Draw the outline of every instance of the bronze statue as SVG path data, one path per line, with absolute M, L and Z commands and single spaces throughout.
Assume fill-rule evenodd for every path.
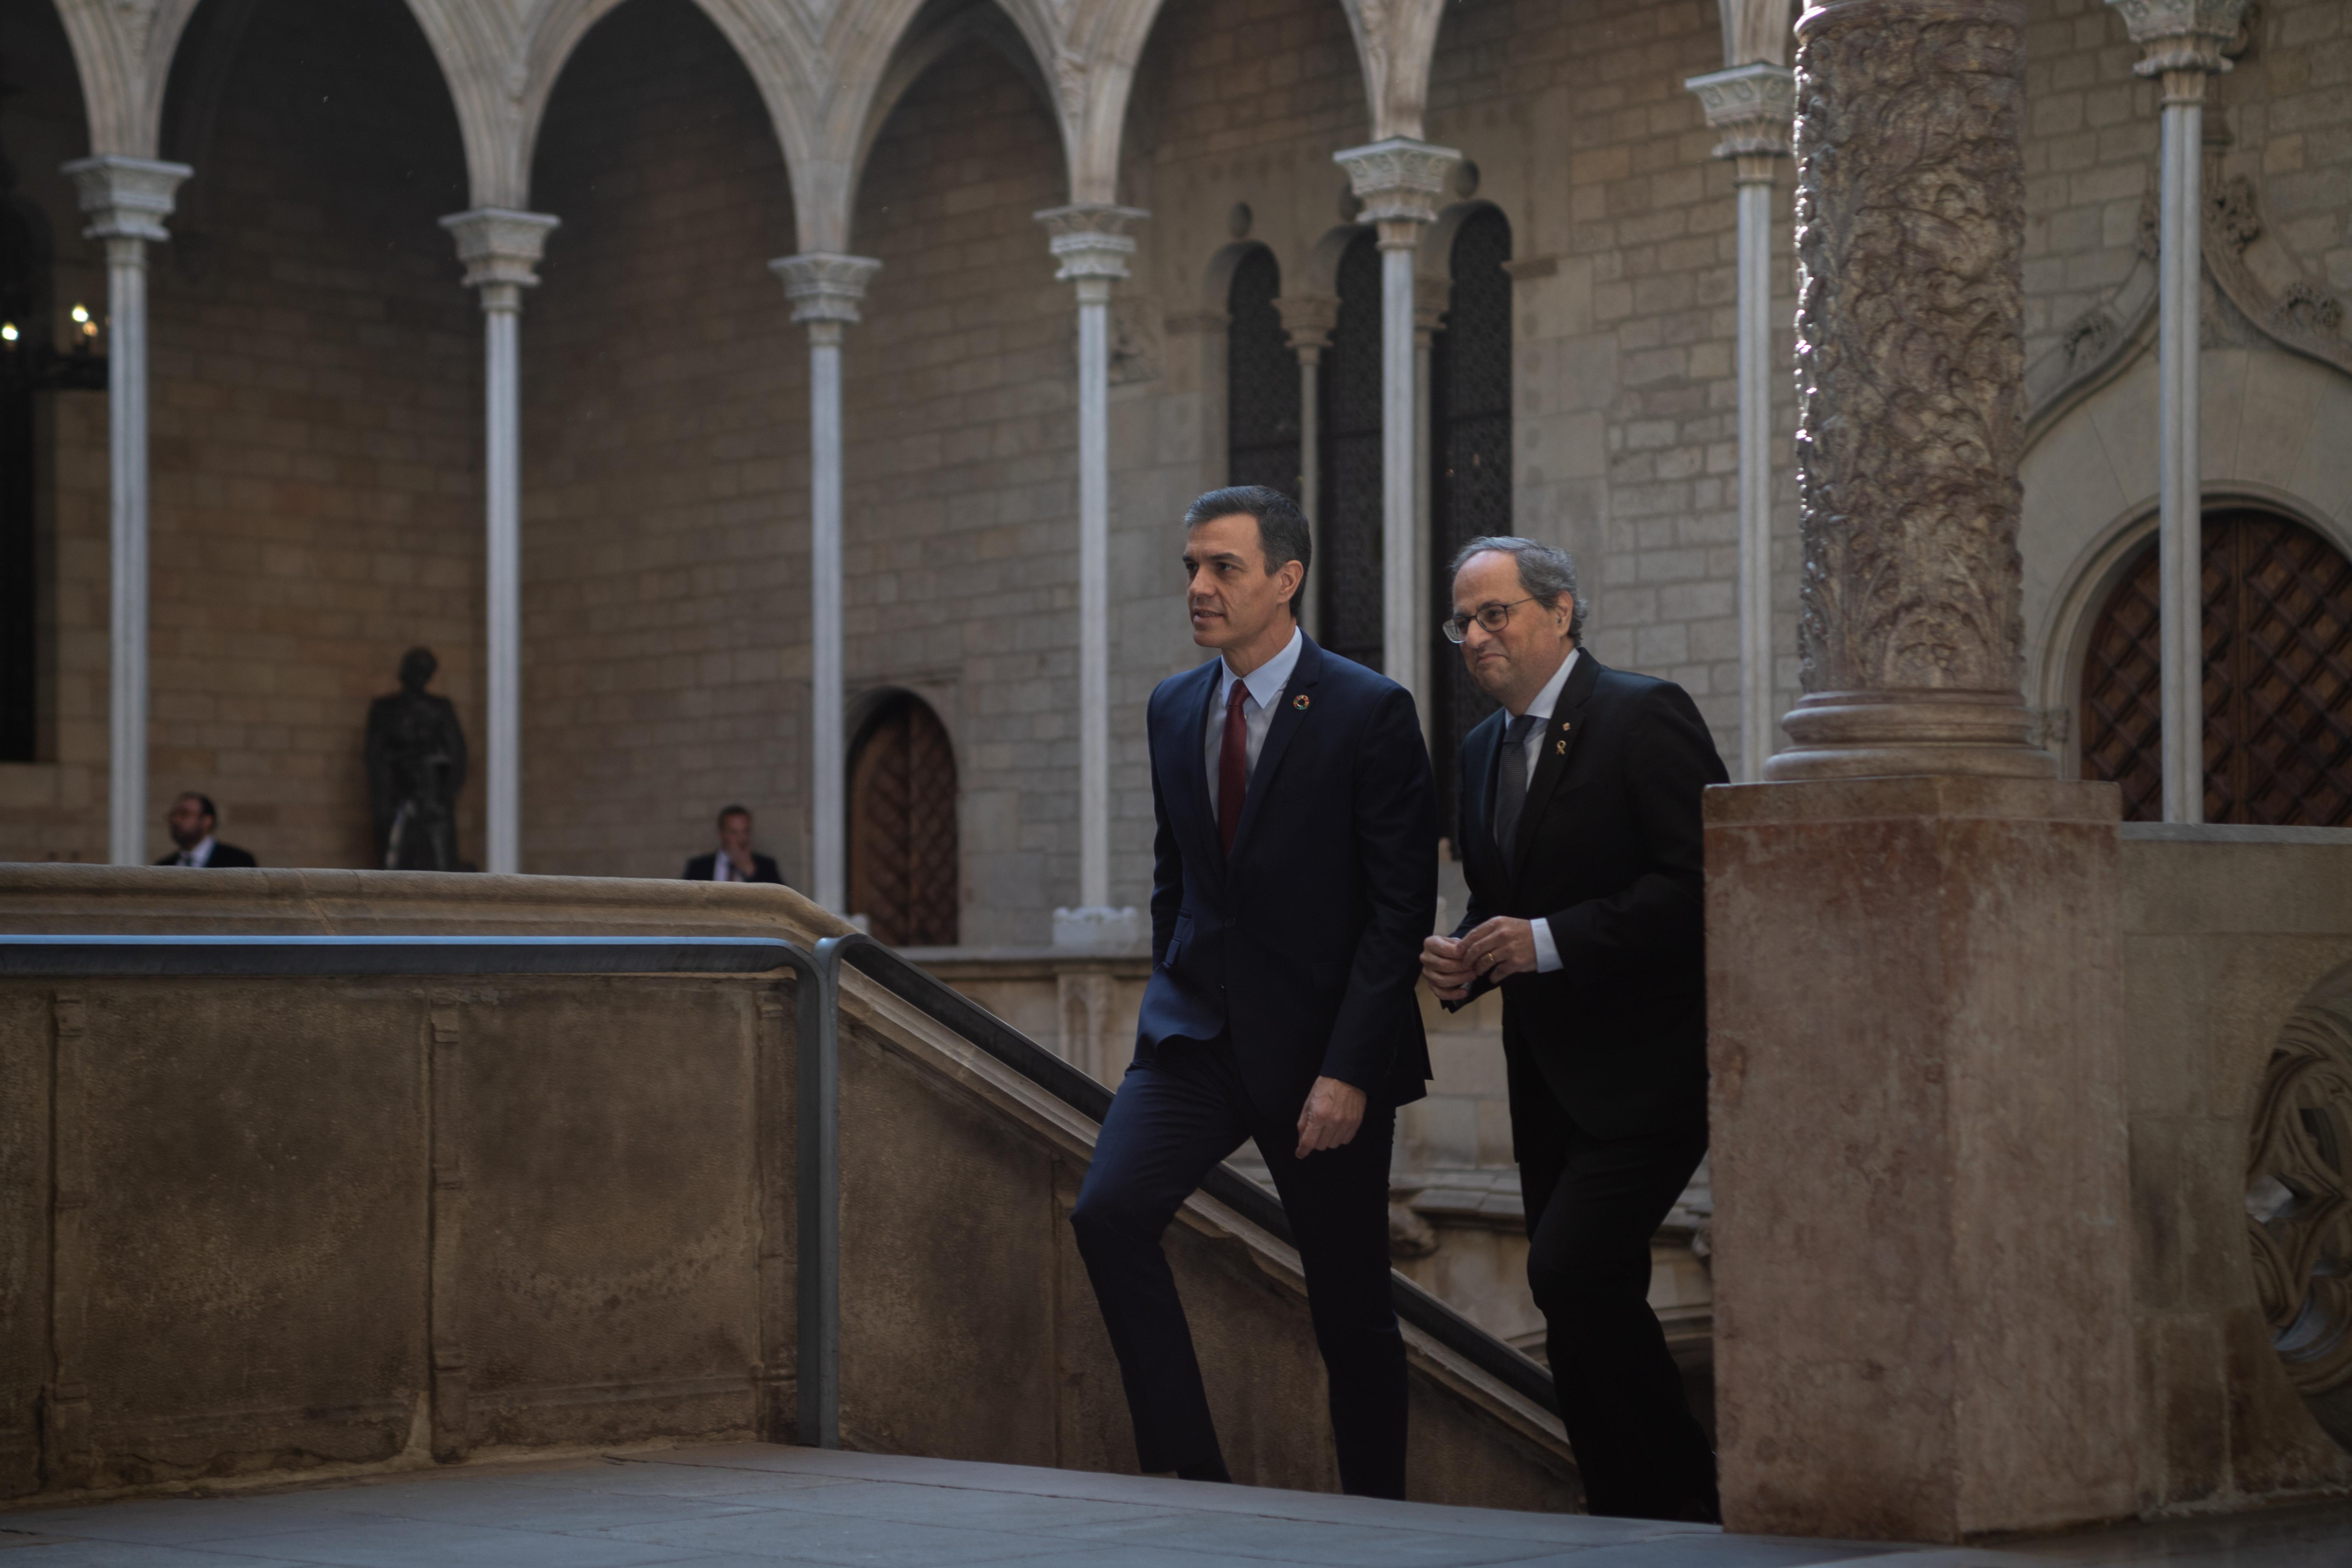
M 468 868 L 457 859 L 455 806 L 467 773 L 467 747 L 452 701 L 425 689 L 438 667 L 432 652 L 418 647 L 406 652 L 400 668 L 401 691 L 373 700 L 367 722 L 366 762 L 377 850 L 385 869 L 454 870 Z

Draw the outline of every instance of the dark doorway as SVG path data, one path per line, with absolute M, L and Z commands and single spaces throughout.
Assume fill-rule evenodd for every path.
M 2203 521 L 2204 820 L 2213 823 L 2295 826 L 2352 826 L 2352 562 L 2310 529 L 2273 512 L 2240 509 L 2208 512 Z M 2097 615 L 2085 658 L 2081 692 L 2083 776 L 2119 783 L 2126 820 L 2151 821 L 2162 818 L 2158 552 L 2153 540 L 2134 559 Z
M 1271 251 L 1261 247 L 1251 250 L 1236 268 L 1229 289 L 1227 356 L 1228 482 L 1234 485 L 1263 485 L 1297 500 L 1301 489 L 1301 374 L 1297 353 L 1289 346 L 1275 300 L 1280 293 L 1279 266 Z
M 1449 307 L 1432 345 L 1431 614 L 1431 738 L 1442 825 L 1449 837 L 1456 830 L 1460 742 L 1496 706 L 1470 679 L 1458 649 L 1436 628 L 1453 611 L 1448 569 L 1458 548 L 1472 538 L 1513 533 L 1512 452 L 1512 356 L 1511 229 L 1501 211 L 1487 206 L 1463 221 L 1451 248 Z
M 946 946 L 958 942 L 959 896 L 956 773 L 953 753 L 943 726 L 929 706 L 910 693 L 898 692 L 887 697 L 864 727 L 851 758 L 849 789 L 849 888 L 852 910 L 867 917 L 872 936 L 891 946 Z
M 1339 310 L 1331 344 L 1323 356 L 1319 384 L 1320 508 L 1316 542 L 1323 562 L 1318 640 L 1334 651 L 1376 669 L 1381 667 L 1384 636 L 1381 531 L 1382 490 L 1381 262 L 1373 232 L 1368 228 L 1355 236 L 1344 252 L 1338 271 Z

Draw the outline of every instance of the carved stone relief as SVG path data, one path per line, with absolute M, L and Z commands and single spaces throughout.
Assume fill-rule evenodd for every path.
M 2335 1007 L 2306 1005 L 2291 1015 L 2272 1059 L 2254 1122 L 2245 1204 L 2257 1298 L 2287 1376 L 2323 1426 L 2340 1442 L 2352 1448 L 2352 1022 Z

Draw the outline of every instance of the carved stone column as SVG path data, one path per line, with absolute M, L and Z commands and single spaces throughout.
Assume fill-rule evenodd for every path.
M 1275 300 L 1288 342 L 1299 359 L 1301 398 L 1299 425 L 1301 455 L 1300 505 L 1312 528 L 1319 529 L 1319 363 L 1336 328 L 1339 302 L 1335 297 L 1317 295 L 1286 295 Z M 1319 542 L 1300 596 L 1301 624 L 1318 626 L 1321 593 L 1324 551 Z
M 1127 230 L 1150 215 L 1139 209 L 1099 204 L 1076 204 L 1035 214 L 1049 232 L 1051 252 L 1060 265 L 1056 276 L 1076 284 L 1079 311 L 1077 368 L 1080 774 L 1080 898 L 1077 907 L 1055 909 L 1055 945 L 1092 947 L 1127 945 L 1139 938 L 1143 929 L 1133 907 L 1110 907 L 1109 869 L 1108 613 L 1108 595 L 1109 300 L 1114 281 L 1124 277 L 1137 243 Z
M 1422 576 L 1413 553 L 1424 478 L 1421 458 L 1425 432 L 1415 354 L 1416 293 L 1414 262 L 1422 226 L 1435 221 L 1447 179 L 1462 156 L 1454 150 L 1408 138 L 1391 138 L 1334 154 L 1349 175 L 1364 220 L 1376 224 L 1382 260 L 1383 501 L 1382 519 L 1383 672 L 1411 690 L 1425 722 L 1428 709 L 1423 602 L 1415 591 Z
M 1685 86 L 1699 96 L 1710 127 L 1725 133 L 1714 154 L 1733 163 L 1738 219 L 1736 372 L 1738 404 L 1738 514 L 1741 778 L 1759 780 L 1776 737 L 1771 595 L 1770 219 L 1777 165 L 1789 153 L 1794 98 L 1793 72 L 1760 61 L 1688 79 Z
M 843 426 L 841 353 L 845 326 L 860 321 L 858 306 L 880 261 L 826 251 L 774 259 L 770 268 L 782 279 L 795 322 L 807 324 L 810 342 L 811 542 L 811 890 L 814 901 L 837 914 L 848 914 L 845 876 L 845 763 L 843 574 Z
M 149 421 L 146 245 L 169 238 L 163 221 L 172 213 L 176 187 L 194 173 L 187 165 L 105 154 L 68 163 L 60 170 L 75 183 L 81 210 L 92 220 L 84 236 L 105 240 L 109 265 L 110 566 L 110 580 L 109 859 L 118 865 L 146 863 L 149 659 Z
M 2201 823 L 2204 798 L 2200 431 L 2200 425 L 2203 106 L 2207 76 L 2231 68 L 2221 52 L 2242 22 L 2246 0 L 2106 0 L 2118 10 L 2145 57 L 2134 68 L 2160 81 L 2159 343 L 2159 567 L 2163 810 L 2167 822 Z
M 558 220 L 549 215 L 482 207 L 440 219 L 455 238 L 467 285 L 479 289 L 486 331 L 486 870 L 510 874 L 520 870 L 520 317 L 522 289 L 536 285 L 535 267 Z
M 1949 1541 L 2124 1517 L 2138 1507 L 2139 1421 L 2124 1068 L 2117 791 L 2111 784 L 2056 780 L 2053 760 L 2032 746 L 2021 694 L 2018 458 L 2022 443 L 2023 0 L 1832 0 L 1798 23 L 1799 337 L 1806 693 L 1762 782 L 1707 790 L 1705 854 L 1718 1432 L 1725 1522 L 1742 1532 Z
M 1800 640 L 1805 694 L 1783 722 L 1795 745 L 1770 760 L 1764 775 L 1774 780 L 1921 773 L 2053 777 L 2055 761 L 2033 745 L 2022 692 L 2019 461 L 2022 447 L 2023 58 L 2017 16 L 1999 0 L 1850 0 L 1805 13 L 1798 79 L 1798 467 L 1805 569 Z M 1897 35 L 1882 47 L 1872 29 L 1884 26 Z

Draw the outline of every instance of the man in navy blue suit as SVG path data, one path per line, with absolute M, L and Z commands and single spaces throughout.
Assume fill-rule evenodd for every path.
M 1235 487 L 1204 494 L 1185 515 L 1187 600 L 1194 641 L 1221 657 L 1158 686 L 1147 716 L 1156 816 L 1153 953 L 1133 1061 L 1118 1090 L 1071 1219 L 1122 1373 L 1142 1469 L 1199 1479 L 1229 1480 L 1161 1236 L 1179 1207 L 1213 1165 L 1255 1139 L 1291 1221 L 1328 1380 L 1340 1478 L 1347 1492 L 1400 1499 L 1405 1490 L 1405 1356 L 1390 1295 L 1386 1190 L 1397 1106 L 1422 1097 L 1431 1069 L 1414 990 L 1418 952 L 1434 921 L 1437 832 L 1430 766 L 1411 694 L 1391 680 L 1318 647 L 1297 626 L 1296 603 L 1312 552 L 1307 521 L 1288 498 L 1265 487 Z

